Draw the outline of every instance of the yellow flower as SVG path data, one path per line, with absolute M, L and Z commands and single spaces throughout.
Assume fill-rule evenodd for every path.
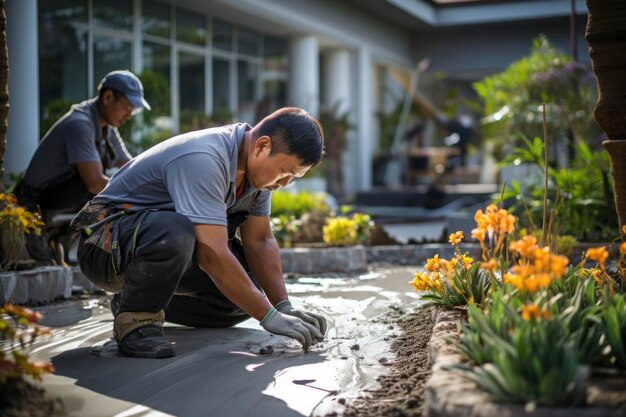
M 464 236 L 463 232 L 462 231 L 458 231 L 449 235 L 449 243 L 451 243 L 453 245 L 458 245 L 463 240 Z
M 439 271 L 441 269 L 442 265 L 442 260 L 439 259 L 439 254 L 434 254 L 436 255 L 432 258 L 427 259 L 426 265 L 425 266 L 426 270 L 433 272 Z
M 474 261 L 473 258 L 472 258 L 466 254 L 464 254 L 461 259 L 463 265 L 465 269 L 466 270 L 470 268 Z
M 596 282 L 598 285 L 602 286 L 604 282 L 603 279 L 603 272 L 601 269 L 597 268 L 593 268 L 593 269 L 588 270 L 593 278 Z

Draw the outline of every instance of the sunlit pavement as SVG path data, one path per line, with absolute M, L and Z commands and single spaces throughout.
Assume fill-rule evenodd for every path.
M 324 314 L 330 320 L 326 340 L 303 353 L 296 341 L 266 333 L 255 320 L 249 320 L 235 327 L 226 329 L 197 329 L 166 325 L 166 334 L 175 345 L 177 357 L 165 359 L 132 359 L 119 356 L 114 350 L 107 356 L 96 356 L 89 351 L 95 346 L 99 350 L 110 339 L 113 319 L 108 307 L 108 297 L 99 297 L 86 301 L 71 313 L 50 312 L 44 323 L 55 324 L 52 337 L 36 343 L 33 356 L 52 361 L 56 369 L 55 375 L 45 376 L 44 385 L 50 396 L 61 396 L 70 416 L 82 417 L 189 416 L 323 416 L 332 411 L 341 414 L 342 403 L 377 386 L 376 380 L 393 358 L 389 345 L 400 331 L 389 317 L 390 312 L 413 310 L 420 302 L 408 283 L 418 267 L 376 267 L 366 274 L 348 277 L 305 277 L 286 281 L 293 305 Z M 72 324 L 62 325 L 72 320 L 72 316 L 77 319 L 90 316 Z

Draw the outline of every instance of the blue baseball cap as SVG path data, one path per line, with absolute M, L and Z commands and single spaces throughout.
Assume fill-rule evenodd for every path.
M 143 85 L 137 76 L 129 71 L 125 70 L 117 70 L 109 73 L 103 78 L 98 87 L 98 91 L 105 89 L 110 89 L 124 94 L 127 99 L 134 108 L 144 108 L 151 110 L 150 106 L 143 96 Z

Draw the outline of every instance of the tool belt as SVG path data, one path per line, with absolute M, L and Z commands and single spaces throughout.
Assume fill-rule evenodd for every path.
M 118 233 L 118 228 L 114 226 L 114 220 L 128 213 L 124 210 L 118 209 L 106 204 L 88 202 L 74 218 L 69 226 L 75 230 L 80 231 L 84 239 L 84 244 L 92 244 L 112 255 L 113 265 L 116 274 L 121 273 L 121 257 L 119 252 Z

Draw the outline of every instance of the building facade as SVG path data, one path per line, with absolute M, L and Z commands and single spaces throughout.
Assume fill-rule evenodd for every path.
M 588 62 L 587 47 L 583 37 L 586 14 L 584 0 L 510 0 L 506 1 L 380 0 L 6 0 L 10 104 L 8 142 L 5 166 L 7 174 L 22 172 L 51 121 L 71 104 L 94 96 L 99 80 L 112 69 L 128 69 L 145 76 L 154 97 L 147 97 L 154 109 L 148 116 L 152 130 L 140 129 L 141 119 L 126 139 L 137 143 L 145 135 L 170 135 L 226 120 L 254 123 L 277 107 L 288 105 L 302 106 L 315 115 L 331 110 L 346 116 L 350 124 L 342 164 L 346 191 L 351 192 L 372 188 L 372 159 L 379 146 L 379 125 L 375 115 L 386 106 L 385 90 L 391 71 L 410 73 L 417 63 L 427 56 L 431 63 L 429 71 L 445 71 L 451 78 L 468 82 L 500 70 L 529 51 L 531 40 L 544 32 L 554 44 Z

